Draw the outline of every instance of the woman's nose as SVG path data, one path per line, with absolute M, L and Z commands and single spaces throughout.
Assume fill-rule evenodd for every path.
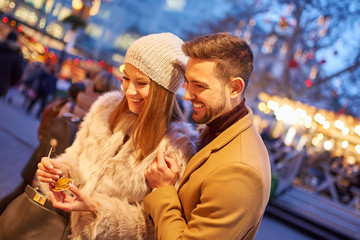
M 127 93 L 125 94 L 131 95 L 135 95 L 137 93 L 135 85 L 131 82 L 128 84 L 128 86 L 125 92 Z

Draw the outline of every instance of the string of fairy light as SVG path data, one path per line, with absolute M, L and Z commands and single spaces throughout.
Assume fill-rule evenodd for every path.
M 277 122 L 281 122 L 284 127 L 283 131 L 286 132 L 285 141 L 288 141 L 288 145 L 292 143 L 296 134 L 301 135 L 299 142 L 303 141 L 301 148 L 307 143 L 311 143 L 311 146 L 325 149 L 325 150 L 337 152 L 336 154 L 341 155 L 348 154 L 350 161 L 360 162 L 359 156 L 360 154 L 360 120 L 350 115 L 341 114 L 323 109 L 319 109 L 312 106 L 285 98 L 269 95 L 265 93 L 260 93 L 259 96 L 260 101 L 258 105 L 259 111 L 268 116 L 274 116 Z M 355 159 L 354 153 L 358 155 Z
M 54 51 L 50 50 L 49 47 L 45 46 L 38 41 L 37 42 L 37 38 L 42 37 L 37 34 L 37 31 L 23 23 L 9 16 L 2 16 L 1 20 L 3 24 L 6 24 L 10 27 L 15 31 L 22 35 L 25 40 L 31 42 L 28 44 L 24 42 L 28 48 L 21 48 L 25 59 L 36 61 L 48 61 L 55 64 L 59 61 L 59 58 Z M 107 62 L 103 60 L 95 60 L 90 58 L 74 57 L 69 57 L 63 62 L 69 64 L 73 64 L 80 67 L 98 67 L 107 71 L 114 74 L 114 66 Z M 29 47 L 32 51 L 27 50 Z

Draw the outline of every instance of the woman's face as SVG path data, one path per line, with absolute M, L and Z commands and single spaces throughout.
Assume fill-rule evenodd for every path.
M 149 94 L 150 86 L 150 78 L 135 67 L 129 63 L 125 63 L 124 74 L 123 78 L 122 87 L 125 93 L 128 103 L 130 111 L 136 114 L 141 113 L 146 103 Z

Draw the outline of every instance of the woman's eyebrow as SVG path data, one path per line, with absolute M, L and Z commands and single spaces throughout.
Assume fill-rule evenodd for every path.
M 134 80 L 140 81 L 138 80 L 142 81 L 142 80 L 146 81 L 150 81 L 146 75 L 142 76 L 143 75 L 139 76 L 135 76 Z M 130 76 L 126 73 L 126 71 L 125 70 L 123 71 L 124 75 Z

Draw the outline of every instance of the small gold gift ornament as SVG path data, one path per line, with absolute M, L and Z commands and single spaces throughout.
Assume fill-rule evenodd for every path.
M 55 186 L 53 189 L 53 191 L 58 192 L 63 191 L 67 189 L 68 189 L 70 184 L 73 183 L 73 180 L 66 177 L 60 175 L 60 178 L 56 181 Z M 50 141 L 51 148 L 48 154 L 48 158 L 50 158 L 52 152 L 55 152 L 55 149 L 57 145 L 57 140 L 54 138 L 53 137 Z
M 53 191 L 57 192 L 62 191 L 63 191 L 69 188 L 69 185 L 73 183 L 73 180 L 66 177 L 62 177 L 64 176 L 61 177 L 57 180 L 54 189 L 53 187 Z

